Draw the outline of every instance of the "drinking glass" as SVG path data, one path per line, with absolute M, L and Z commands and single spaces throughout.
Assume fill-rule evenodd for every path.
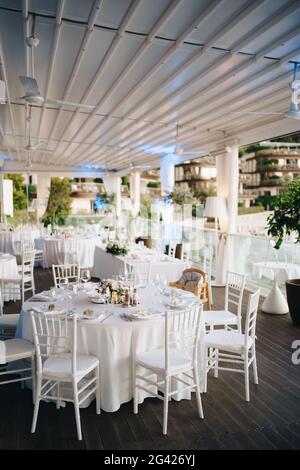
M 86 283 L 87 282 L 91 279 L 91 275 L 89 269 L 82 269 L 81 272 L 81 278 L 82 282 Z

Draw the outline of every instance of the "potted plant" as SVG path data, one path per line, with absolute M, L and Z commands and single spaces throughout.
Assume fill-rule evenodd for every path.
M 279 249 L 281 246 L 285 237 L 293 234 L 296 238 L 294 243 L 300 243 L 300 177 L 287 183 L 282 193 L 275 199 L 274 212 L 268 219 L 267 224 L 268 234 L 277 238 L 275 248 Z M 286 289 L 288 304 L 293 323 L 300 326 L 300 279 L 290 279 L 286 281 Z

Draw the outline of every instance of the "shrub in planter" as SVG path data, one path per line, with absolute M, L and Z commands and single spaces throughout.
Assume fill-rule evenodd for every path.
M 300 179 L 298 178 L 287 183 L 282 193 L 276 198 L 274 206 L 274 212 L 268 219 L 267 224 L 268 234 L 276 238 L 275 248 L 279 249 L 281 246 L 285 237 L 293 234 L 297 237 L 295 243 L 300 243 Z M 286 285 L 287 297 L 290 313 L 294 323 L 300 326 L 300 279 L 286 280 Z

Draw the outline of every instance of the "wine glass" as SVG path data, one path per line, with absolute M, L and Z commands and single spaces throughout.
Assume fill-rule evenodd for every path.
M 90 270 L 88 269 L 82 269 L 81 272 L 81 279 L 83 283 L 87 283 L 91 278 Z
M 62 278 L 59 283 L 59 287 L 64 290 L 65 289 L 67 289 L 69 282 L 68 278 Z

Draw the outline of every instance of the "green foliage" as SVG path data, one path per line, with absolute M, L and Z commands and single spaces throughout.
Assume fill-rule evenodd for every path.
M 204 188 L 195 192 L 195 197 L 202 203 L 204 203 L 207 197 L 212 197 L 217 195 L 216 189 L 214 185 L 211 185 L 207 187 L 209 188 Z
M 239 206 L 238 211 L 238 215 L 243 215 L 255 213 L 264 212 L 264 207 L 262 206 L 256 205 L 258 206 L 253 206 L 247 207 Z
M 275 248 L 279 249 L 283 241 L 285 236 L 295 233 L 297 236 L 296 243 L 300 243 L 300 179 L 298 178 L 287 183 L 282 193 L 276 197 L 274 213 L 268 218 L 267 224 L 268 234 L 277 238 Z
M 124 185 L 128 186 L 129 189 L 130 187 L 130 181 L 128 176 L 123 176 L 121 179 L 121 184 Z
M 151 218 L 151 208 L 152 200 L 150 196 L 148 195 L 142 194 L 141 197 L 140 213 L 142 217 Z
M 261 206 L 263 207 L 267 210 L 273 210 L 275 205 L 276 196 L 266 195 L 258 197 L 255 201 L 255 203 L 257 206 Z
M 174 191 L 167 196 L 167 199 L 171 200 L 174 204 L 182 205 L 185 204 L 195 204 L 198 202 L 194 195 L 194 194 L 190 188 L 186 189 L 180 188 L 175 188 Z
M 153 188 L 154 189 L 159 188 L 159 183 L 155 181 L 150 181 L 147 183 L 147 187 L 149 188 Z
M 71 188 L 70 182 L 68 178 L 61 179 L 56 177 L 51 179 L 51 184 L 49 198 L 47 208 L 44 216 L 42 220 L 45 226 L 52 224 L 65 225 L 67 217 L 70 213 L 72 199 L 70 198 Z
M 23 176 L 20 174 L 6 174 L 4 177 L 5 179 L 9 179 L 13 181 L 13 200 L 14 208 L 15 210 L 19 210 L 26 209 L 27 205 L 26 193 L 26 189 Z

